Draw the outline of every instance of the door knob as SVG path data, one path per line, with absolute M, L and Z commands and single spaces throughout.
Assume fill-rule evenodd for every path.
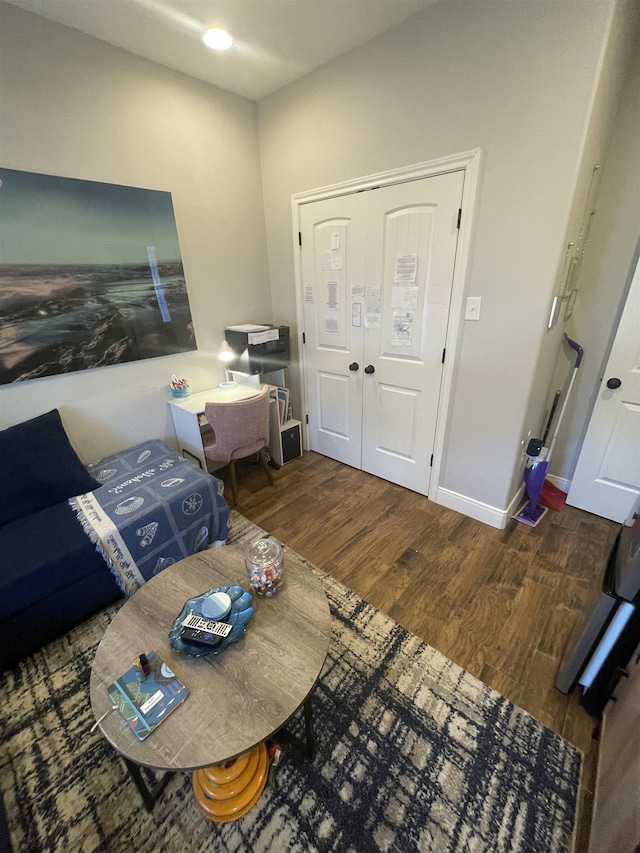
M 365 366 L 364 372 L 367 374 L 373 374 L 375 371 L 374 365 L 370 364 L 366 367 Z
M 356 362 L 354 362 L 349 365 L 349 370 L 353 372 L 357 371 L 359 368 L 359 364 Z
M 616 377 L 613 377 L 608 380 L 606 384 L 609 389 L 616 389 L 620 387 L 622 383 L 620 379 Z

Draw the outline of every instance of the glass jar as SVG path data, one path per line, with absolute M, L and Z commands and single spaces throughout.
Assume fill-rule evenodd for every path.
M 283 582 L 283 573 L 284 555 L 282 547 L 277 541 L 267 538 L 262 538 L 249 545 L 245 550 L 245 564 L 248 578 L 251 585 L 257 595 L 268 596 L 274 595 Z

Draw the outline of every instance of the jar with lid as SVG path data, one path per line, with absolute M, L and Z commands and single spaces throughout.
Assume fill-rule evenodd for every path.
M 274 595 L 283 582 L 283 575 L 284 555 L 282 547 L 277 541 L 267 538 L 262 538 L 249 545 L 245 550 L 245 563 L 248 579 L 257 595 L 270 596 Z

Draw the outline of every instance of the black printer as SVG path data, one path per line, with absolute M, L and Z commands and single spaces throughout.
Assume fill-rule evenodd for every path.
M 269 373 L 286 368 L 290 363 L 290 335 L 288 326 L 275 326 L 271 324 L 244 324 L 246 325 L 230 326 L 225 328 L 225 339 L 234 353 L 236 357 L 229 365 L 230 370 L 252 375 L 264 373 Z

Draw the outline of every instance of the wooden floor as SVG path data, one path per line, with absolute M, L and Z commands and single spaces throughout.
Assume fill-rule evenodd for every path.
M 511 520 L 504 530 L 498 530 L 437 505 L 419 495 L 311 452 L 274 472 L 276 487 L 271 489 L 259 465 L 238 462 L 238 511 L 356 592 L 360 596 L 576 745 L 586 756 L 580 802 L 580 827 L 576 853 L 585 851 L 592 803 L 597 744 L 592 736 L 596 721 L 580 707 L 575 696 L 565 696 L 554 688 L 554 680 L 572 629 L 580 628 L 598 596 L 607 555 L 620 526 L 567 505 L 561 512 L 550 511 L 535 529 Z

